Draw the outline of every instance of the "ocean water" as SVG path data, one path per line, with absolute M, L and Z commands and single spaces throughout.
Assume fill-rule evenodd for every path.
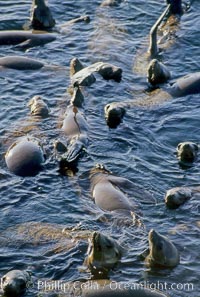
M 31 239 L 26 243 L 28 235 L 20 228 L 18 241 L 15 229 L 29 222 L 40 222 L 62 231 L 62 227 L 92 230 L 99 230 L 119 240 L 126 250 L 121 262 L 109 275 L 111 280 L 120 282 L 124 281 L 132 283 L 146 282 L 147 286 L 151 284 L 167 284 L 167 292 L 171 297 L 182 296 L 198 297 L 199 291 L 200 266 L 199 245 L 200 218 L 199 213 L 199 200 L 195 197 L 176 210 L 167 210 L 164 201 L 165 191 L 176 186 L 198 186 L 200 177 L 199 160 L 190 168 L 182 169 L 179 165 L 175 154 L 177 143 L 184 141 L 191 141 L 199 143 L 200 128 L 199 95 L 190 95 L 180 98 L 157 101 L 156 105 L 132 108 L 128 110 L 121 124 L 115 129 L 110 129 L 106 124 L 104 117 L 104 106 L 111 101 L 121 102 L 150 96 L 145 93 L 147 86 L 143 57 L 148 45 L 148 34 L 151 27 L 165 8 L 165 0 L 134 1 L 126 0 L 116 7 L 100 7 L 101 1 L 63 1 L 49 0 L 49 5 L 58 26 L 80 15 L 88 14 L 91 19 L 90 23 L 78 23 L 67 27 L 61 32 L 56 32 L 57 40 L 45 45 L 32 48 L 24 52 L 12 46 L 0 46 L 0 57 L 11 55 L 20 55 L 38 59 L 49 65 L 60 65 L 60 70 L 51 69 L 32 71 L 0 70 L 0 214 L 0 276 L 12 269 L 28 269 L 32 271 L 35 285 L 27 291 L 26 296 L 37 296 L 40 292 L 36 284 L 40 279 L 70 281 L 91 278 L 90 272 L 82 268 L 88 242 L 78 243 L 67 249 L 64 237 L 43 245 L 38 242 L 34 244 Z M 76 56 L 86 65 L 100 61 L 109 62 L 123 69 L 123 77 L 121 82 L 105 81 L 98 75 L 96 83 L 84 90 L 84 112 L 89 125 L 88 133 L 89 143 L 86 155 L 81 158 L 78 165 L 78 172 L 72 176 L 62 176 L 58 170 L 58 165 L 53 152 L 53 142 L 61 137 L 60 124 L 70 99 L 67 89 L 70 85 L 69 68 L 70 60 Z M 100 219 L 103 214 L 93 202 L 90 191 L 89 171 L 97 163 L 102 163 L 116 175 L 127 178 L 151 192 L 157 200 L 157 204 L 146 204 L 139 201 L 145 227 L 140 228 L 123 224 L 115 225 L 112 219 L 105 222 Z M 199 13 L 200 9 L 200 2 L 196 0 L 182 17 L 175 34 L 162 51 L 160 57 L 172 72 L 172 80 L 192 72 L 199 71 L 200 25 Z M 47 152 L 47 160 L 43 169 L 37 176 L 22 178 L 14 175 L 7 170 L 4 156 L 9 146 L 20 136 L 26 134 L 38 137 L 42 142 Z M 149 269 L 138 255 L 148 246 L 147 235 L 151 227 L 172 239 L 180 252 L 180 264 L 172 269 Z M 31 1 L 0 0 L 0 30 L 20 29 L 28 21 Z M 50 117 L 39 121 L 32 118 L 27 103 L 35 95 L 41 95 L 51 108 Z M 54 244 L 59 244 L 58 252 L 53 251 Z M 134 200 L 134 192 L 129 198 Z

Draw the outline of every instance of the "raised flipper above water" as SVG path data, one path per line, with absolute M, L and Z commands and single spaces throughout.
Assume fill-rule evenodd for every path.
M 150 31 L 149 38 L 149 44 L 148 51 L 142 50 L 139 51 L 134 60 L 134 68 L 133 66 L 134 71 L 138 73 L 145 74 L 149 63 L 151 59 L 157 58 L 161 48 L 162 49 L 168 47 L 172 44 L 172 38 L 169 38 L 169 36 L 174 35 L 177 30 L 178 25 L 180 21 L 179 15 L 173 13 L 179 11 L 179 1 L 173 0 L 167 2 L 167 6 L 166 8 L 152 27 Z M 159 37 L 159 41 L 157 41 L 159 33 L 161 33 Z
M 157 45 L 157 31 L 159 26 L 165 17 L 169 12 L 170 8 L 170 3 L 161 15 L 153 26 L 150 31 L 150 42 L 148 52 L 151 59 L 156 57 L 158 54 L 159 53 Z

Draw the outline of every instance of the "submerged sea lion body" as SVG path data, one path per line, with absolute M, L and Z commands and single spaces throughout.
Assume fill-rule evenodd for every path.
M 40 69 L 45 66 L 44 65 L 42 62 L 29 58 L 21 56 L 9 56 L 1 58 L 0 59 L 0 67 L 4 68 L 8 68 L 18 70 L 36 70 Z
M 133 194 L 134 198 L 138 198 L 139 202 L 145 196 L 146 200 L 149 200 L 150 202 L 155 201 L 149 192 L 136 185 L 129 180 L 125 178 L 115 176 L 109 171 L 101 164 L 97 164 L 95 168 L 91 170 L 90 178 L 91 184 L 91 188 L 92 196 L 94 200 L 96 205 L 101 209 L 105 211 L 108 211 L 116 213 L 124 213 L 128 215 L 128 216 L 137 209 L 135 202 L 129 200 L 127 193 L 126 195 L 127 190 L 131 190 Z
M 43 45 L 45 44 L 53 41 L 56 40 L 56 36 L 52 34 L 43 32 L 35 33 L 30 32 L 32 31 L 1 31 L 0 34 L 0 45 L 18 45 L 22 48 L 26 48 Z
M 5 159 L 8 169 L 15 174 L 21 176 L 31 176 L 35 175 L 39 172 L 42 167 L 42 165 L 45 161 L 45 154 L 40 143 L 38 139 L 31 137 L 26 137 L 26 136 L 19 139 L 9 147 L 7 152 L 5 156 Z
M 169 267 L 173 267 L 179 264 L 180 258 L 179 253 L 177 249 L 173 243 L 166 237 L 160 234 L 154 230 L 152 228 L 149 233 L 149 250 L 150 250 L 149 254 L 146 259 L 146 262 L 151 266 L 159 266 L 168 268 Z
M 2 277 L 2 288 L 5 295 L 5 296 L 16 297 L 21 297 L 25 292 L 31 280 L 31 278 L 29 272 L 25 271 L 17 270 L 12 270 L 10 271 Z
M 176 80 L 177 81 L 170 86 L 165 89 L 165 88 L 163 89 L 167 92 L 173 97 L 178 97 L 185 96 L 187 95 L 200 93 L 200 72 L 196 72 L 189 74 L 182 77 Z

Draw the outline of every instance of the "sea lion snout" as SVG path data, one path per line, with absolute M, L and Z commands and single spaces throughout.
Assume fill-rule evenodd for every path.
M 17 270 L 12 270 L 7 273 L 7 274 L 3 276 L 2 281 L 2 288 L 4 292 L 4 295 L 8 297 L 18 297 L 22 296 L 25 292 L 28 284 L 31 280 L 30 272 Z
M 120 107 L 119 104 L 113 102 L 111 103 L 106 105 L 104 108 L 105 117 L 107 125 L 111 128 L 115 128 L 121 123 L 123 118 L 125 114 L 125 107 L 124 109 L 121 105 Z
M 153 229 L 152 228 L 149 232 L 149 240 L 152 241 L 156 241 L 154 240 L 158 239 L 158 235 L 156 231 Z

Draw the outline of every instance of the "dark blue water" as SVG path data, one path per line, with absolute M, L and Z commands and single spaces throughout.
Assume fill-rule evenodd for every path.
M 24 53 L 10 46 L 0 47 L 0 56 L 13 55 L 24 55 L 41 60 L 48 64 L 54 64 L 67 67 L 59 70 L 23 71 L 5 70 L 0 72 L 0 211 L 0 234 L 5 234 L 5 229 L 31 221 L 49 223 L 58 228 L 80 225 L 89 230 L 102 230 L 107 234 L 112 235 L 127 247 L 127 251 L 118 267 L 109 275 L 112 280 L 136 282 L 145 281 L 154 283 L 158 281 L 163 282 L 180 284 L 179 289 L 173 290 L 168 286 L 169 296 L 198 296 L 200 272 L 199 263 L 199 232 L 200 224 L 198 199 L 192 199 L 177 210 L 168 210 L 163 202 L 166 190 L 176 186 L 199 185 L 200 176 L 199 161 L 191 168 L 184 170 L 179 167 L 175 154 L 177 143 L 184 141 L 193 141 L 199 143 L 200 128 L 199 95 L 190 95 L 182 98 L 170 99 L 163 103 L 143 108 L 137 107 L 128 110 L 123 122 L 117 129 L 109 129 L 105 122 L 103 109 L 105 104 L 115 101 L 135 100 L 145 95 L 143 91 L 147 86 L 143 66 L 135 71 L 135 62 L 147 45 L 149 30 L 165 7 L 165 1 L 123 1 L 120 6 L 111 8 L 100 8 L 101 1 L 60 1 L 50 0 L 49 4 L 58 26 L 63 23 L 80 15 L 87 14 L 92 18 L 90 24 L 78 23 L 66 28 L 63 34 L 57 33 L 57 40 L 42 47 L 31 48 Z M 84 108 L 89 127 L 89 141 L 88 154 L 81 159 L 75 177 L 61 176 L 58 171 L 58 165 L 53 155 L 53 141 L 61 136 L 59 125 L 70 98 L 66 88 L 70 85 L 69 64 L 72 57 L 77 57 L 87 65 L 99 61 L 108 61 L 124 69 L 121 83 L 103 81 L 99 76 L 94 85 L 84 90 L 85 101 Z M 143 205 L 142 209 L 146 231 L 121 225 L 117 227 L 111 223 L 103 223 L 98 220 L 100 212 L 91 199 L 88 174 L 95 163 L 103 163 L 116 175 L 125 177 L 149 190 L 157 198 L 157 205 Z M 64 280 L 89 279 L 91 274 L 80 269 L 84 259 L 85 248 L 77 247 L 56 253 L 46 253 L 49 247 L 40 248 L 39 245 L 20 248 L 12 244 L 2 242 L 0 248 L 0 275 L 11 269 L 31 269 L 36 280 L 43 278 Z M 170 47 L 166 47 L 162 54 L 162 59 L 172 72 L 174 78 L 199 70 L 200 26 L 200 2 L 196 0 L 186 14 L 183 15 L 175 38 Z M 35 177 L 23 178 L 11 174 L 6 167 L 4 156 L 9 146 L 20 136 L 26 134 L 34 135 L 41 139 L 47 151 L 47 160 L 44 170 Z M 177 245 L 181 255 L 180 265 L 171 270 L 149 270 L 137 256 L 147 247 L 147 233 L 152 227 L 171 239 Z M 19 1 L 8 0 L 0 2 L 0 30 L 19 29 L 28 21 L 31 1 Z M 40 95 L 48 102 L 51 112 L 49 117 L 40 121 L 33 120 L 26 103 L 35 95 Z M 31 296 L 38 293 L 36 284 L 26 295 Z M 187 291 L 186 283 L 192 283 L 194 290 Z M 60 246 L 65 245 L 62 237 L 59 241 Z

